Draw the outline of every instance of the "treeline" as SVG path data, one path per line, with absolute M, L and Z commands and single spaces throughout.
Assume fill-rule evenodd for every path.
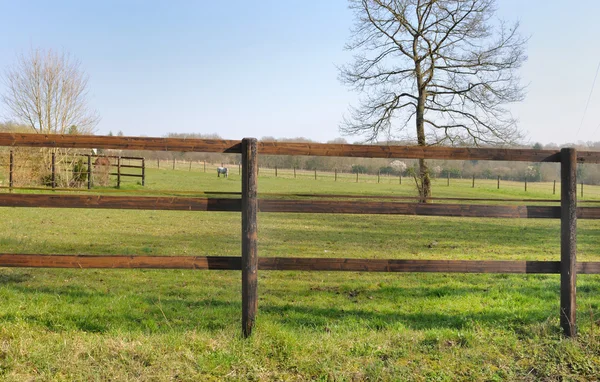
M 560 165 L 556 163 L 537 163 L 486 161 L 452 161 L 430 160 L 428 163 L 432 177 L 469 178 L 473 177 L 494 179 L 499 176 L 506 180 L 525 181 L 552 181 L 560 178 Z M 259 166 L 265 168 L 294 168 L 308 170 L 349 172 L 353 173 L 398 175 L 409 176 L 417 170 L 417 160 L 332 157 L 259 155 Z M 173 161 L 171 160 L 203 162 L 219 164 L 237 165 L 241 159 L 239 154 L 204 153 L 190 153 L 158 151 L 154 152 L 131 150 L 100 150 L 100 154 L 144 157 L 148 160 Z M 600 165 L 592 164 L 579 164 L 578 169 L 578 180 L 588 184 L 600 184 Z M 179 138 L 222 139 L 218 134 L 169 133 L 166 137 Z M 600 151 L 600 142 L 580 142 L 562 145 L 562 147 L 574 147 L 579 150 Z M 261 137 L 262 141 L 296 142 L 315 143 L 315 141 L 302 137 L 277 139 L 273 137 Z M 0 123 L 0 131 L 27 131 L 25 127 L 9 123 Z M 553 144 L 544 145 L 537 143 L 533 145 L 514 146 L 514 148 L 559 149 L 559 145 Z M 342 137 L 326 143 L 349 143 Z M 408 145 L 412 143 L 396 141 L 384 143 L 395 145 Z M 5 156 L 2 152 L 6 152 L 8 148 L 0 148 L 0 155 Z M 120 131 L 116 135 L 123 135 Z M 0 158 L 0 163 L 5 162 Z

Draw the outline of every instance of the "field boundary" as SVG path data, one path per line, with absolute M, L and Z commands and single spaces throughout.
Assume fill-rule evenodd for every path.
M 576 273 L 600 274 L 600 262 L 576 263 L 576 218 L 600 219 L 600 207 L 577 207 L 577 163 L 600 163 L 600 152 L 580 152 L 569 147 L 558 151 L 550 150 L 357 145 L 337 144 L 259 142 L 253 138 L 245 138 L 241 141 L 167 138 L 115 137 L 0 133 L 0 146 L 88 148 L 241 153 L 242 192 L 240 199 L 179 197 L 104 196 L 90 195 L 0 194 L 0 207 L 99 208 L 241 212 L 241 257 L 223 257 L 215 256 L 197 257 L 49 255 L 29 254 L 0 254 L 0 266 L 68 268 L 148 268 L 219 269 L 242 270 L 242 332 L 245 337 L 251 336 L 258 308 L 257 271 L 263 270 L 405 272 L 516 273 L 557 273 L 561 274 L 560 321 L 565 336 L 576 336 Z M 387 214 L 468 217 L 520 218 L 561 218 L 561 261 L 405 260 L 303 258 L 297 257 L 275 258 L 258 257 L 258 245 L 257 216 L 259 212 Z M 259 153 L 270 155 L 340 156 L 378 158 L 433 159 L 556 162 L 561 163 L 561 192 L 560 207 L 551 206 L 404 203 L 385 201 L 302 200 L 258 199 L 258 157 Z

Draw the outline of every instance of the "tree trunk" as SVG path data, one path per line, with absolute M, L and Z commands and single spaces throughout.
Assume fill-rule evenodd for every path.
M 419 159 L 419 179 L 420 185 L 418 186 L 419 196 L 421 197 L 420 202 L 424 203 L 428 202 L 427 198 L 431 197 L 431 182 L 429 174 L 429 170 L 425 159 Z M 419 94 L 416 113 L 416 119 L 417 141 L 419 146 L 426 146 L 425 132 L 424 129 L 424 107 L 427 94 L 423 89 Z

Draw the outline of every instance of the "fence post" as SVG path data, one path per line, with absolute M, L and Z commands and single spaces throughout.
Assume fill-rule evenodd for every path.
M 527 192 L 527 178 L 525 178 L 524 187 L 524 191 Z
M 206 161 L 204 161 L 203 164 L 204 169 L 204 173 L 206 173 Z
M 296 178 L 296 166 L 293 167 L 294 173 L 294 178 Z
M 337 169 L 334 169 L 334 181 L 337 181 Z
M 585 197 L 584 196 L 584 184 L 582 180 L 581 182 L 581 198 Z
M 560 316 L 560 324 L 564 332 L 567 337 L 576 337 L 576 332 L 576 227 L 577 223 L 576 210 L 577 201 L 576 182 L 576 176 L 577 158 L 576 149 L 572 148 L 563 148 L 561 151 L 561 261 L 560 265 L 561 271 L 561 293 Z
M 241 173 L 241 162 L 239 162 L 238 165 L 238 175 L 242 174 Z
M 476 187 L 475 186 L 475 175 L 473 175 L 472 180 L 472 188 Z
M 554 180 L 553 187 L 553 194 L 557 193 L 556 192 L 556 180 Z
M 278 175 L 278 168 L 279 167 L 275 166 L 275 177 L 279 176 Z
M 497 183 L 497 189 L 500 189 L 500 177 L 498 174 Z
M 378 171 L 378 175 L 377 182 L 379 185 L 380 181 L 380 171 Z
M 189 166 L 189 171 L 191 171 L 192 167 L 192 162 L 190 159 Z
M 175 166 L 176 162 L 175 158 L 173 158 L 173 162 L 172 169 L 175 170 Z
M 258 265 L 257 242 L 257 211 L 258 207 L 257 198 L 258 160 L 257 159 L 257 140 L 254 138 L 244 138 L 242 141 L 242 204 L 241 208 L 242 216 L 242 257 L 241 261 L 242 275 L 242 333 L 245 338 L 250 337 L 255 322 L 255 318 L 257 310 L 257 271 Z
M 142 158 L 142 186 L 145 186 L 145 158 Z
M 117 188 L 120 188 L 121 180 L 121 159 L 120 155 L 117 159 Z
M 53 190 L 56 186 L 55 177 L 55 152 L 52 152 L 51 165 L 51 178 L 52 186 Z
M 14 185 L 13 181 L 14 163 L 14 154 L 12 150 L 10 151 L 9 175 L 9 184 L 10 192 L 12 192 L 13 185 Z
M 356 178 L 356 183 L 358 183 L 358 174 L 359 174 L 357 169 Z
M 402 177 L 400 173 L 399 178 L 399 183 L 401 186 L 402 182 Z
M 160 169 L 160 160 L 161 159 L 157 158 L 157 168 Z
M 91 189 L 92 170 L 91 163 L 91 155 L 88 154 L 87 157 L 87 164 L 88 168 L 87 175 L 87 188 L 88 190 Z
M 315 167 L 314 174 L 314 179 L 317 180 L 317 170 Z
M 448 171 L 447 176 L 447 185 L 449 188 L 450 182 L 450 174 Z

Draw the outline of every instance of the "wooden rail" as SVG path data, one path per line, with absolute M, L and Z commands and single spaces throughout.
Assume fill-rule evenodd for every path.
M 407 272 L 514 273 L 557 273 L 561 275 L 560 320 L 565 336 L 576 336 L 576 273 L 600 274 L 600 262 L 576 262 L 576 219 L 600 219 L 600 207 L 577 207 L 576 163 L 600 163 L 600 152 L 578 152 L 574 149 L 548 150 L 388 146 L 333 144 L 258 142 L 250 137 L 241 141 L 162 138 L 71 136 L 0 133 L 0 146 L 93 148 L 238 153 L 242 154 L 242 199 L 213 198 L 22 194 L 8 193 L 0 194 L 0 207 L 96 208 L 241 212 L 242 228 L 241 257 L 196 257 L 43 255 L 27 254 L 0 254 L 0 266 L 80 268 L 160 268 L 242 270 L 242 334 L 247 337 L 252 333 L 258 307 L 257 270 Z M 257 243 L 257 213 L 320 213 L 387 214 L 464 217 L 509 218 L 561 218 L 561 261 L 491 261 L 303 258 L 294 257 L 276 258 L 259 258 Z M 556 162 L 561 162 L 561 206 L 485 205 L 411 203 L 375 200 L 365 201 L 330 200 L 328 195 L 318 200 L 258 199 L 257 186 L 258 169 L 257 162 L 258 153 L 274 155 L 304 155 L 385 158 L 482 160 Z
M 269 213 L 328 213 L 351 214 L 381 214 L 458 217 L 512 218 L 561 218 L 561 208 L 553 206 L 491 205 L 447 204 L 429 204 L 370 201 L 302 200 L 258 199 L 258 212 Z M 213 211 L 241 212 L 241 199 L 228 198 L 137 196 L 37 194 L 6 194 L 0 194 L 0 207 L 24 207 L 69 208 L 152 210 Z M 584 219 L 600 219 L 600 207 L 577 207 L 577 218 Z
M 468 260 L 413 260 L 334 258 L 285 257 L 260 257 L 257 261 L 258 270 L 283 271 L 317 271 L 386 272 L 457 273 L 504 273 L 527 274 L 560 274 L 560 261 L 490 261 Z M 157 269 L 233 270 L 242 270 L 242 258 L 227 256 L 145 256 L 115 255 L 57 255 L 35 254 L 0 254 L 0 266 L 7 267 L 83 268 L 81 269 L 93 268 L 132 269 L 136 268 Z M 600 262 L 580 262 L 576 264 L 577 274 L 600 274 Z
M 474 160 L 545 162 L 560 162 L 560 150 L 509 149 L 499 148 L 468 148 L 370 145 L 270 142 L 257 142 L 257 149 L 260 154 L 269 155 L 335 156 L 341 157 L 394 158 L 417 159 Z M 56 135 L 13 133 L 0 133 L 0 146 L 27 147 L 97 148 L 132 150 L 195 152 L 241 153 L 241 141 L 229 140 L 174 138 L 127 137 L 113 136 L 71 135 Z M 580 151 L 577 155 L 577 161 L 581 163 L 600 163 L 600 152 Z

